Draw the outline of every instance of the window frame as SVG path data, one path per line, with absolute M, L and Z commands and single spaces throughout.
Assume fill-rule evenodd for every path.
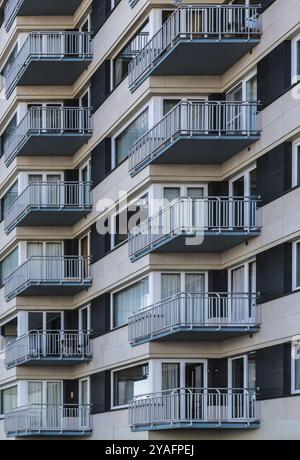
M 112 170 L 116 169 L 118 167 L 126 161 L 128 160 L 128 157 L 119 163 L 116 162 L 117 157 L 117 153 L 116 142 L 118 137 L 132 124 L 145 112 L 148 110 L 148 130 L 151 129 L 151 111 L 150 102 L 146 104 L 138 111 L 125 123 L 114 133 L 111 139 L 111 166 Z
M 137 284 L 144 280 L 148 279 L 148 285 L 149 289 L 148 296 L 148 306 L 152 305 L 151 304 L 150 302 L 151 296 L 151 286 L 152 284 L 150 279 L 151 273 L 149 273 L 145 275 L 147 276 L 142 276 L 140 277 L 136 280 L 132 281 L 121 288 L 115 290 L 110 293 L 110 331 L 118 330 L 119 329 L 128 326 L 128 322 L 122 325 L 116 326 L 114 324 L 114 296 L 119 293 L 123 291 L 128 289 L 136 284 Z
M 128 408 L 128 404 L 120 405 L 114 405 L 114 400 L 115 380 L 115 376 L 117 373 L 127 369 L 144 366 L 148 365 L 148 370 L 149 372 L 147 381 L 148 380 L 151 382 L 150 372 L 152 371 L 151 360 L 145 360 L 147 361 L 143 361 L 140 363 L 135 363 L 130 365 L 124 366 L 118 368 L 113 370 L 111 373 L 111 382 L 110 380 L 111 386 L 110 385 L 111 391 L 111 400 L 110 402 L 111 410 L 115 410 L 124 409 Z
M 20 391 L 18 382 L 16 382 L 13 384 L 11 383 L 4 386 L 0 388 L 0 420 L 4 419 L 4 413 L 1 413 L 2 407 L 2 392 L 11 388 L 17 387 L 17 408 L 19 405 L 19 395 L 20 397 L 19 389 Z

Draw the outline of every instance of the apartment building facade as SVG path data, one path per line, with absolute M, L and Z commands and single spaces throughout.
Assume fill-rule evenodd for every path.
M 105 440 L 300 439 L 300 0 L 220 1 L 102 0 L 28 1 L 1 0 L 0 57 L 1 86 L 0 115 L 0 196 L 1 200 L 0 247 L 1 284 L 0 295 L 0 439 L 101 439 Z

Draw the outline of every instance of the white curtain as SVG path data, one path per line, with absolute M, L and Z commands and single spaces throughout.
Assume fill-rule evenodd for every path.
M 185 281 L 185 288 L 186 292 L 191 293 L 204 293 L 205 291 L 205 275 L 203 274 L 186 274 Z
M 137 283 L 115 294 L 113 299 L 114 311 L 114 327 L 118 327 L 123 325 L 128 322 L 128 317 L 139 310 L 144 308 L 148 305 L 149 293 L 149 281 L 147 277 Z
M 39 174 L 35 174 L 35 175 L 32 174 L 28 176 L 28 181 L 29 185 L 31 185 L 30 189 L 30 195 L 29 200 L 30 198 L 30 204 L 34 206 L 40 206 L 42 203 L 42 189 L 40 185 L 32 185 L 30 184 L 37 184 L 42 182 L 43 180 L 43 176 Z
M 42 382 L 28 382 L 28 404 L 31 405 L 39 405 L 43 403 L 43 393 Z
M 63 190 L 60 184 L 61 179 L 61 175 L 47 175 L 47 180 L 48 184 L 46 190 L 46 194 L 45 198 L 46 200 L 46 204 L 49 206 L 53 206 L 55 207 L 60 205 L 63 201 L 62 202 L 63 194 Z
M 243 293 L 245 289 L 244 286 L 244 267 L 240 267 L 232 271 L 232 293 Z
M 162 363 L 162 391 L 168 390 L 172 390 L 180 388 L 180 364 L 178 363 Z
M 27 255 L 28 259 L 32 257 L 39 257 L 36 259 L 31 259 L 29 263 L 28 270 L 28 275 L 29 279 L 34 280 L 38 280 L 43 279 L 44 273 L 43 267 L 43 263 L 40 257 L 42 257 L 43 253 L 43 247 L 42 243 L 27 243 Z
M 46 275 L 47 279 L 52 280 L 61 280 L 64 276 L 64 272 L 63 261 L 61 260 L 62 252 L 62 243 L 46 243 L 46 254 L 47 258 L 46 263 Z
M 47 403 L 48 405 L 57 406 L 61 404 L 62 402 L 62 386 L 61 382 L 47 382 Z
M 175 295 L 181 292 L 181 275 L 179 274 L 162 274 L 161 277 L 161 299 L 163 300 Z

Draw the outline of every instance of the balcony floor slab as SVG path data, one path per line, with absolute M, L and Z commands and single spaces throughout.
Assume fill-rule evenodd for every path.
M 175 235 L 165 235 L 165 238 L 153 243 L 151 247 L 144 248 L 134 254 L 131 258 L 132 260 L 136 260 L 150 253 L 220 253 L 246 242 L 260 235 L 260 230 L 259 229 L 248 232 L 242 231 L 228 231 L 224 232 L 212 231 L 205 231 L 203 237 L 195 234 L 184 234 L 184 232 L 179 232 Z
M 86 143 L 91 136 L 91 134 L 85 133 L 59 133 L 59 132 L 50 134 L 41 132 L 42 133 L 29 133 L 20 147 L 18 152 L 18 156 L 72 156 L 80 147 Z
M 81 358 L 75 357 L 64 357 L 60 358 L 60 357 L 55 358 L 51 357 L 49 358 L 45 357 L 37 358 L 28 357 L 28 359 L 23 359 L 19 361 L 11 363 L 7 363 L 6 366 L 7 369 L 11 369 L 17 366 L 31 367 L 32 366 L 36 367 L 51 366 L 58 366 L 56 367 L 65 366 L 72 366 L 90 362 L 92 360 L 92 356 L 88 357 Z
M 55 296 L 71 296 L 75 295 L 84 290 L 89 288 L 92 284 L 92 280 L 88 280 L 81 283 L 78 281 L 71 282 L 73 281 L 64 282 L 66 281 L 58 282 L 32 282 L 28 285 L 22 286 L 17 290 L 7 296 L 7 300 L 10 300 L 16 296 Z
M 6 433 L 7 437 L 40 437 L 44 436 L 67 437 L 91 436 L 92 434 L 92 430 L 87 430 L 89 431 L 22 431 L 12 432 Z
M 55 226 L 69 226 L 73 225 L 88 214 L 92 209 L 92 207 L 88 207 L 84 209 L 80 208 L 76 209 L 72 208 L 52 208 L 46 207 L 42 209 L 29 208 L 28 212 L 21 216 L 14 222 L 12 226 L 8 228 L 7 232 L 11 231 L 13 227 L 20 226 L 25 226 L 29 227 L 34 226 L 46 226 L 50 225 Z
M 231 327 L 223 326 L 219 328 L 217 326 L 205 327 L 193 327 L 192 329 L 187 326 L 174 326 L 174 328 L 155 333 L 136 340 L 131 343 L 132 346 L 137 346 L 145 343 L 157 341 L 158 342 L 200 342 L 204 341 L 207 342 L 211 341 L 216 342 L 220 342 L 225 340 L 235 338 L 244 335 L 255 333 L 259 331 L 259 326 L 249 326 L 251 327 L 243 326 Z
M 215 423 L 211 422 L 186 422 L 173 422 L 158 424 L 150 424 L 139 426 L 132 427 L 133 432 L 149 431 L 170 430 L 195 429 L 212 430 L 217 430 L 230 429 L 234 430 L 257 429 L 260 427 L 260 423 L 256 421 L 247 423 L 242 421 Z
M 60 57 L 46 58 L 30 57 L 20 74 L 15 80 L 13 84 L 9 87 L 6 93 L 8 97 L 17 85 L 22 86 L 52 86 L 56 85 L 63 86 L 73 85 L 80 76 L 86 69 L 92 60 L 92 57 L 88 58 L 69 58 L 65 57 L 61 58 Z

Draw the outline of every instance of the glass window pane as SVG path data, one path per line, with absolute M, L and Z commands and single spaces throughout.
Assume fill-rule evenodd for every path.
M 135 394 L 134 389 L 136 382 L 147 381 L 149 372 L 148 364 L 122 370 L 114 374 L 114 406 L 118 406 L 125 405 L 134 398 Z M 138 393 L 141 394 L 141 392 Z
M 18 196 L 18 180 L 10 189 L 6 194 L 3 201 L 3 210 L 4 212 L 8 209 Z
M 140 309 L 144 308 L 148 305 L 149 293 L 149 281 L 147 277 L 137 283 L 115 294 L 113 298 L 114 318 L 114 327 L 119 327 L 128 323 L 128 317 Z
M 296 391 L 299 391 L 300 389 L 300 347 L 299 344 L 296 348 L 295 346 L 295 352 L 294 367 L 295 365 L 294 371 L 295 377 L 294 386 Z
M 169 202 L 171 202 L 179 198 L 180 196 L 180 188 L 178 188 L 172 187 L 174 188 L 169 187 L 168 188 L 164 188 L 164 199 L 168 201 Z
M 163 114 L 164 116 L 174 108 L 180 101 L 180 99 L 165 99 L 163 102 Z
M 120 164 L 123 161 L 128 157 L 129 150 L 132 145 L 141 137 L 148 131 L 148 126 L 149 112 L 147 108 L 139 117 L 135 120 L 117 137 L 115 142 L 116 152 L 116 165 Z
M 17 401 L 18 395 L 18 388 L 19 387 L 15 386 L 14 387 L 8 388 L 1 391 L 1 395 L 0 414 L 4 414 L 13 410 L 17 407 L 18 403 Z
M 162 300 L 166 299 L 181 292 L 181 275 L 179 274 L 162 274 L 161 277 L 161 296 Z
M 299 82 L 300 78 L 300 40 L 298 40 L 297 43 L 297 63 L 296 67 L 297 71 L 297 79 Z
M 297 243 L 296 248 L 296 286 L 299 287 L 300 287 L 300 243 Z
M 13 271 L 17 269 L 18 265 L 18 248 L 17 248 L 5 258 L 2 263 L 2 280 L 4 281 Z
M 297 179 L 297 184 L 295 185 L 300 185 L 300 148 L 299 146 L 297 150 L 296 163 L 296 171 L 297 171 L 296 175 Z

